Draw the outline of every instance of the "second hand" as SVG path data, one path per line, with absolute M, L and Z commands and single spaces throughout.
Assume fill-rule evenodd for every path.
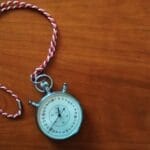
M 61 116 L 62 112 L 66 109 L 64 107 L 63 110 L 60 112 L 59 106 L 57 109 L 58 111 L 58 116 L 57 117 L 51 126 L 49 130 L 49 131 L 53 129 L 54 128 L 52 128 L 57 121 Z

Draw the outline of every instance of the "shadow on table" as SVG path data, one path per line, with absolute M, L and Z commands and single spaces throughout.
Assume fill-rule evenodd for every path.
M 54 145 L 55 148 L 59 150 L 64 150 L 62 149 L 66 150 L 67 149 L 72 150 L 76 150 L 80 149 L 78 150 L 87 149 L 95 149 L 94 142 L 95 144 L 94 140 L 96 140 L 95 134 L 94 130 L 96 129 L 92 128 L 93 127 L 92 123 L 90 119 L 86 113 L 85 111 L 84 113 L 84 117 L 82 125 L 80 130 L 78 134 L 74 136 L 69 139 L 60 141 L 54 141 L 56 140 L 51 141 Z

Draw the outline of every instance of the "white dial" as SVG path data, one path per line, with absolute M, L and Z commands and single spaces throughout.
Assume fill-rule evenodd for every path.
M 46 95 L 42 100 L 41 99 L 40 105 L 38 108 L 37 116 L 37 120 L 40 128 L 43 133 L 49 137 L 55 139 L 65 139 L 70 137 L 78 132 L 81 124 L 82 122 L 82 110 L 80 105 L 76 99 L 72 96 L 69 94 L 60 92 L 56 92 L 54 93 Z

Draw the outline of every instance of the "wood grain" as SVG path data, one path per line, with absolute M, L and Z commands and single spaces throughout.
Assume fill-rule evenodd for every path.
M 53 15 L 57 22 L 59 27 L 59 37 L 56 55 L 47 68 L 46 73 L 51 75 L 55 81 L 55 90 L 59 90 L 63 82 L 68 82 L 70 86 L 69 91 L 79 99 L 84 109 L 84 122 L 79 134 L 71 139 L 66 141 L 56 142 L 45 137 L 39 130 L 36 123 L 35 114 L 35 110 L 28 105 L 28 99 L 38 100 L 42 97 L 34 88 L 32 84 L 29 80 L 29 76 L 36 66 L 40 64 L 46 56 L 51 33 L 48 21 L 42 16 L 34 11 L 26 10 L 19 10 L 3 14 L 0 18 L 0 82 L 12 89 L 19 95 L 23 102 L 24 108 L 24 112 L 23 117 L 15 121 L 0 117 L 0 150 L 30 150 L 34 149 L 39 150 L 44 150 L 48 149 L 53 150 L 79 150 L 83 149 L 88 150 L 150 150 L 150 55 L 150 48 L 149 44 L 150 38 L 150 8 L 150 0 L 82 0 L 41 0 L 31 0 L 27 2 L 33 3 L 45 9 Z M 8 95 L 1 91 L 0 94 L 0 106 L 10 112 L 15 112 L 16 106 L 13 100 Z

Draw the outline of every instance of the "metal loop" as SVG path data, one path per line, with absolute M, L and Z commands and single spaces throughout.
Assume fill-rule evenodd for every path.
M 40 74 L 42 75 L 37 75 L 39 76 L 35 77 L 35 81 L 33 82 L 35 86 L 35 87 L 38 91 L 43 93 L 46 92 L 45 88 L 43 87 L 43 83 L 46 82 L 46 86 L 48 86 L 46 88 L 50 89 L 48 90 L 52 89 L 53 85 L 53 79 L 49 76 L 45 74 Z

